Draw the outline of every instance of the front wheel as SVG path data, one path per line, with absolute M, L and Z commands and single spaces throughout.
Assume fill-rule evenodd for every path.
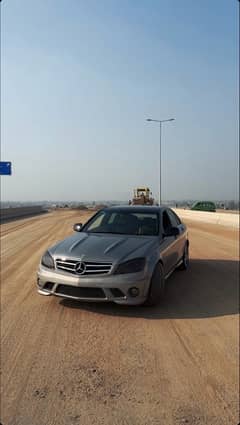
M 144 301 L 144 305 L 149 306 L 154 306 L 158 304 L 162 299 L 164 295 L 165 284 L 165 280 L 163 270 L 161 263 L 158 263 L 155 268 L 152 276 L 149 289 L 147 298 L 145 302 Z
M 189 245 L 187 242 L 184 249 L 183 257 L 182 258 L 182 262 L 179 267 L 179 270 L 187 270 L 189 266 Z

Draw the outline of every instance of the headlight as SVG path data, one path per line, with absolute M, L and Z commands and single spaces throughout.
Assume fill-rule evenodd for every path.
M 43 256 L 41 260 L 41 264 L 46 267 L 49 268 L 53 269 L 55 267 L 54 265 L 54 261 L 52 257 L 48 251 L 46 251 L 46 252 Z
M 132 260 L 131 260 L 121 263 L 117 268 L 114 274 L 120 274 L 135 273 L 139 272 L 143 270 L 146 262 L 145 258 L 137 258 Z

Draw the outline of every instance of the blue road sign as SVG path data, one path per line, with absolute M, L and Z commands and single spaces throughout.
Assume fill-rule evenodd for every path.
M 12 173 L 12 168 L 11 170 L 12 163 L 10 162 L 0 162 L 0 175 L 11 175 Z

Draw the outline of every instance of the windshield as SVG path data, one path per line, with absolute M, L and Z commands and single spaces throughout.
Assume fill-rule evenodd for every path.
M 111 211 L 101 211 L 91 220 L 83 227 L 82 231 L 92 233 L 100 233 L 123 234 L 138 235 L 151 236 L 155 236 L 159 234 L 159 218 L 158 214 L 154 213 L 125 212 Z

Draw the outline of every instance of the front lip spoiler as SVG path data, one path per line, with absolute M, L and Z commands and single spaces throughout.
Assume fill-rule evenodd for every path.
M 46 291 L 38 288 L 37 290 L 39 294 L 46 296 L 49 296 L 53 294 L 51 293 Z
M 80 297 L 76 297 L 62 294 L 58 293 L 54 293 L 53 295 L 63 298 L 66 298 L 80 301 L 95 302 L 102 302 L 113 301 L 106 297 L 104 298 L 96 298 L 90 297 L 92 298 Z

